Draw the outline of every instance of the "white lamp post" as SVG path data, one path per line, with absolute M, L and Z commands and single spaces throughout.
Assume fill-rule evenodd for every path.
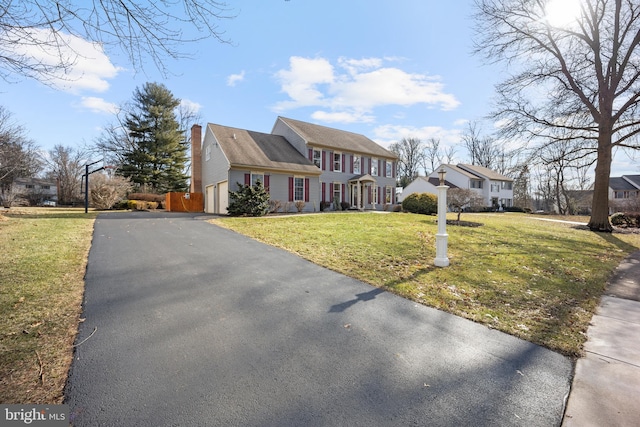
M 438 173 L 439 177 L 438 196 L 438 230 L 436 236 L 436 257 L 434 261 L 435 266 L 441 267 L 445 267 L 449 266 L 449 260 L 447 256 L 448 236 L 446 232 L 447 191 L 448 187 L 445 183 L 446 170 L 442 166 Z

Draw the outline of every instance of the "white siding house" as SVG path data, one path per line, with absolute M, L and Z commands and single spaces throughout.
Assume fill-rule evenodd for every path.
M 437 195 L 437 185 L 439 185 L 439 180 L 438 171 L 444 169 L 446 172 L 445 184 L 451 188 L 458 188 L 469 189 L 477 193 L 483 202 L 484 206 L 490 207 L 509 207 L 513 206 L 513 179 L 507 177 L 484 167 L 472 165 L 464 164 L 453 165 L 449 164 L 443 164 L 427 177 L 418 177 L 405 188 L 399 198 L 403 199 L 412 193 L 420 193 L 425 192 Z

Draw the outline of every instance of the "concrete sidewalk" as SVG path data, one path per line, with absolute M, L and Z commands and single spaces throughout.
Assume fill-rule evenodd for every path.
M 562 426 L 570 427 L 607 426 L 640 426 L 640 407 L 638 401 L 640 391 L 640 250 L 623 261 L 610 281 L 604 296 L 587 332 L 588 340 L 585 346 L 586 356 L 577 361 L 572 388 Z

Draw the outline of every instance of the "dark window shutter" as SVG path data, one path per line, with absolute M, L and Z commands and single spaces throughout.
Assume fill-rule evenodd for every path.
M 305 178 L 304 183 L 305 186 L 304 191 L 304 196 L 305 202 L 309 202 L 309 188 L 310 180 L 307 178 Z
M 346 186 L 343 182 L 342 187 L 342 192 L 341 190 L 342 196 L 342 202 L 345 202 L 346 200 Z
M 350 155 L 350 173 L 353 174 L 354 172 L 354 155 Z
M 370 203 L 371 203 L 375 202 L 372 200 L 372 186 L 368 186 L 367 189 L 368 187 L 368 201 L 369 199 Z
M 322 150 L 322 170 L 326 170 L 326 156 L 327 152 L 324 150 Z
M 321 201 L 325 201 L 326 199 L 326 183 L 323 182 L 322 185 L 322 194 Z
M 313 161 L 313 149 L 311 148 L 309 148 L 309 160 L 312 161 Z
M 367 165 L 366 172 L 367 174 L 371 174 L 371 164 L 372 160 L 371 158 L 367 158 Z
M 293 177 L 289 177 L 289 201 L 294 201 L 294 179 Z
M 346 173 L 345 163 L 345 159 L 346 155 L 344 154 L 341 155 L 342 159 L 341 157 L 342 163 L 342 169 L 341 169 L 343 173 Z
M 378 204 L 382 204 L 382 199 L 383 201 L 382 195 L 383 197 L 382 191 L 382 187 L 379 186 L 378 189 Z
M 264 175 L 264 186 L 268 194 L 270 191 L 270 175 Z
M 382 167 L 383 167 L 381 175 L 384 177 L 388 176 L 386 174 L 386 160 L 382 160 Z
M 383 176 L 382 169 L 382 160 L 380 159 L 378 159 L 378 176 Z
M 244 177 L 244 181 L 245 185 L 251 185 L 251 174 L 247 173 L 245 173 Z
M 329 163 L 330 169 L 328 170 L 333 171 L 334 169 L 334 162 L 333 153 L 331 150 L 329 153 L 329 159 L 330 159 Z

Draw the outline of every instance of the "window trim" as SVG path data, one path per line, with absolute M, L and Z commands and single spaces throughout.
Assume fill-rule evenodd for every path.
M 316 166 L 322 170 L 323 170 L 323 163 L 322 165 L 323 156 L 322 154 L 323 150 L 314 148 L 312 148 L 312 161 Z M 318 154 L 318 158 L 316 159 L 316 158 L 316 153 Z M 316 164 L 316 160 L 319 162 L 317 163 Z
M 340 152 L 333 152 L 333 156 L 332 160 L 333 164 L 333 171 L 341 173 L 342 172 L 342 153 Z M 337 156 L 337 161 L 336 159 Z
M 294 202 L 301 201 L 305 202 L 305 177 L 303 176 L 294 176 L 293 179 L 293 200 Z M 301 185 L 301 198 L 297 198 L 297 180 L 300 180 L 302 184 Z

